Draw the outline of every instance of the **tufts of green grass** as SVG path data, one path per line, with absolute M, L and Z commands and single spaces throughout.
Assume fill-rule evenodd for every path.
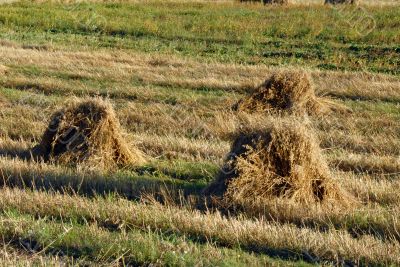
M 172 236 L 166 236 L 161 233 L 150 231 L 132 230 L 128 232 L 109 232 L 94 225 L 81 225 L 70 222 L 55 222 L 46 218 L 36 219 L 28 215 L 22 215 L 15 211 L 10 210 L 3 213 L 0 217 L 0 234 L 5 241 L 21 247 L 30 251 L 57 255 L 59 253 L 76 258 L 84 258 L 99 263 L 119 263 L 123 265 L 135 265 L 140 266 L 154 264 L 159 264 L 165 266 L 186 266 L 190 265 L 213 266 L 241 266 L 245 265 L 262 266 L 273 263 L 278 263 L 281 261 L 271 259 L 266 256 L 248 253 L 235 249 L 217 248 L 210 244 L 195 244 L 184 237 Z M 308 264 L 299 261 L 302 267 Z
M 45 44 L 50 43 L 59 46 L 67 46 L 71 49 L 80 49 L 80 47 L 130 49 L 145 52 L 177 54 L 208 59 L 216 59 L 223 62 L 250 63 L 264 63 L 270 65 L 306 65 L 331 70 L 366 70 L 385 73 L 398 74 L 400 33 L 396 20 L 400 15 L 400 7 L 371 7 L 353 10 L 338 11 L 330 7 L 322 6 L 269 7 L 232 4 L 201 3 L 188 5 L 184 3 L 145 3 L 79 4 L 78 6 L 50 3 L 37 4 L 23 1 L 17 4 L 0 6 L 0 38 L 11 39 L 21 43 Z M 372 16 L 377 26 L 371 31 L 364 32 L 357 17 Z M 69 46 L 74 42 L 74 47 Z

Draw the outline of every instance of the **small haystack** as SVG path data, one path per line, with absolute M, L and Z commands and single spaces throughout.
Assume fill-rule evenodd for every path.
M 74 101 L 53 115 L 50 123 L 43 136 L 38 150 L 40 155 L 45 160 L 66 164 L 83 164 L 93 167 L 109 168 L 116 165 L 121 166 L 139 164 L 144 162 L 144 158 L 138 150 L 128 147 L 123 138 L 121 127 L 110 103 L 99 99 L 86 99 L 79 101 Z
M 288 0 L 262 0 L 263 4 L 269 4 L 284 5 L 290 4 L 290 1 Z
M 344 4 L 359 5 L 360 1 L 361 0 L 325 0 L 325 4 L 330 4 L 334 5 L 339 4 Z
M 324 108 L 315 95 L 314 88 L 311 77 L 307 72 L 298 70 L 288 70 L 286 71 L 278 71 L 272 74 L 270 78 L 265 81 L 254 93 L 249 96 L 242 99 L 233 106 L 233 110 L 251 113 L 258 112 L 281 112 L 317 114 L 323 112 Z
M 321 153 L 317 142 L 312 133 L 296 121 L 282 118 L 271 119 L 266 123 L 256 124 L 245 127 L 238 132 L 224 167 L 217 178 L 205 191 L 205 195 L 216 197 L 229 205 L 240 205 L 246 203 L 258 203 L 279 198 L 292 200 L 296 202 L 309 204 L 314 203 L 346 203 L 347 199 L 331 177 L 329 169 Z
M 285 5 L 290 4 L 290 0 L 240 0 L 240 2 L 261 2 L 265 5 L 269 4 L 278 5 Z

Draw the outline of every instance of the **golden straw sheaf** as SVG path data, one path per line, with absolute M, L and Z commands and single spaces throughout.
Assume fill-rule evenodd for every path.
M 286 199 L 296 203 L 328 205 L 332 204 L 339 207 L 346 207 L 350 201 L 350 197 L 335 182 L 321 152 L 316 139 L 311 131 L 294 119 L 282 118 L 268 118 L 264 123 L 260 121 L 243 126 L 237 133 L 227 158 L 225 164 L 216 180 L 205 189 L 205 194 L 212 197 L 223 199 L 222 203 L 229 205 L 245 205 L 249 203 L 256 203 L 277 199 Z
M 288 0 L 263 0 L 264 5 L 265 4 L 269 4 L 284 5 L 290 4 L 290 1 Z
M 262 3 L 266 5 L 268 4 L 271 5 L 285 5 L 290 4 L 290 0 L 262 0 Z M 240 2 L 259 2 L 261 1 L 253 0 L 240 0 Z
M 54 113 L 39 146 L 39 153 L 44 160 L 64 164 L 82 164 L 93 167 L 110 168 L 116 166 L 137 165 L 145 162 L 144 157 L 140 151 L 133 147 L 128 146 L 123 137 L 122 130 L 111 104 L 107 101 L 96 98 L 77 101 L 73 101 L 64 108 Z
M 281 70 L 275 72 L 260 86 L 251 94 L 238 101 L 232 108 L 236 111 L 241 111 L 249 113 L 261 113 L 265 112 L 272 113 L 280 113 L 284 112 L 294 114 L 307 114 L 312 115 L 325 114 L 332 110 L 341 111 L 350 111 L 339 105 L 328 100 L 317 97 L 315 94 L 314 86 L 311 78 L 308 72 L 300 70 Z
M 325 0 L 325 4 L 334 4 L 332 5 L 340 4 L 344 4 L 359 5 L 361 1 L 359 0 Z

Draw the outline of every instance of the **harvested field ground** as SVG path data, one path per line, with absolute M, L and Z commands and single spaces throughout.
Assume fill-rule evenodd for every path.
M 400 1 L 365 1 L 362 12 L 374 18 L 376 28 L 364 35 L 348 25 L 348 10 L 337 10 L 316 1 L 286 6 L 265 6 L 253 3 L 194 1 L 94 1 L 77 5 L 70 1 L 20 1 L 0 6 L 0 185 L 0 234 L 1 238 L 0 265 L 108 265 L 199 266 L 332 265 L 400 265 L 400 41 Z M 216 177 L 231 147 L 232 135 L 242 118 L 230 108 L 276 71 L 295 67 L 304 69 L 312 77 L 316 96 L 352 112 L 334 110 L 322 116 L 309 115 L 305 119 L 315 133 L 335 183 L 346 190 L 357 203 L 355 209 L 324 209 L 317 205 L 304 205 L 278 198 L 263 203 L 263 210 L 228 213 L 224 210 L 205 209 L 199 202 L 202 192 Z M 124 132 L 124 142 L 133 151 L 138 149 L 146 154 L 147 163 L 103 170 L 31 160 L 29 150 L 39 144 L 53 113 L 63 107 L 69 99 L 108 98 Z

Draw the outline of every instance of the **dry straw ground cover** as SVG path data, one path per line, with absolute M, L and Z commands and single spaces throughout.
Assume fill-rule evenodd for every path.
M 49 264 L 128 265 L 159 265 L 244 266 L 329 264 L 350 265 L 400 265 L 399 231 L 400 123 L 400 78 L 378 69 L 372 72 L 342 70 L 328 71 L 315 66 L 298 68 L 228 61 L 220 57 L 220 47 L 209 47 L 210 52 L 193 56 L 184 45 L 170 53 L 149 51 L 140 46 L 130 50 L 116 44 L 128 44 L 134 37 L 121 35 L 110 37 L 104 32 L 85 32 L 88 44 L 98 38 L 100 47 L 79 46 L 80 33 L 62 33 L 68 42 L 55 33 L 63 27 L 55 23 L 53 30 L 25 36 L 31 41 L 12 40 L 0 30 L 0 64 L 8 71 L 0 73 L 0 231 L 3 247 L 0 256 L 3 265 Z M 255 12 L 262 8 L 288 12 L 299 7 L 267 7 L 234 3 L 196 3 L 189 14 L 184 3 L 174 3 L 182 18 L 204 8 L 224 8 L 226 15 L 235 17 L 231 6 Z M 124 12 L 122 7 L 133 8 L 136 4 L 114 2 L 103 6 L 110 12 Z M 42 157 L 32 157 L 28 152 L 37 145 L 42 146 Z M 149 3 L 149 8 L 168 9 L 171 3 Z M 83 131 L 85 139 L 66 138 Z M 360 58 L 357 64 L 375 65 Z M 218 54 L 217 60 L 208 58 L 207 53 Z M 229 50 L 236 41 L 223 43 Z M 255 56 L 248 50 L 242 57 Z M 153 20 L 163 20 L 158 14 Z M 28 2 L 26 8 L 36 7 Z M 101 168 L 83 168 L 94 165 Z

